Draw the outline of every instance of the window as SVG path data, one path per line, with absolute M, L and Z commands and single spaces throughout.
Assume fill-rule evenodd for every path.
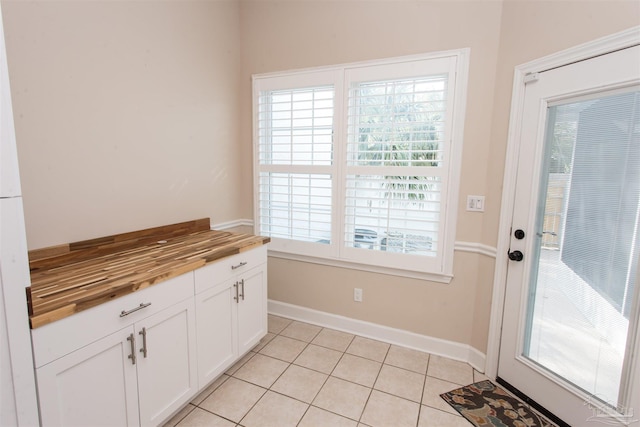
M 256 233 L 273 237 L 270 251 L 273 255 L 449 282 L 451 276 L 465 98 L 468 50 L 324 68 L 254 76 L 254 132 Z

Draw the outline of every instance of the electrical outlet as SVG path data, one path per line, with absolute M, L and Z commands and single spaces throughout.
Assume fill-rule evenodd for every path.
M 358 302 L 362 302 L 363 300 L 363 290 L 360 288 L 354 288 L 354 301 Z

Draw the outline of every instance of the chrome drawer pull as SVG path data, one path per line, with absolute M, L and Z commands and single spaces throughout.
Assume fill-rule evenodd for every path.
M 238 304 L 239 302 L 239 291 L 238 282 L 236 281 L 233 286 L 235 289 L 235 296 L 233 298 Z
M 235 265 L 231 266 L 231 269 L 234 270 L 244 266 L 247 265 L 247 262 L 241 262 L 237 265 Z
M 133 365 L 137 364 L 136 363 L 135 345 L 135 341 L 134 334 L 132 333 L 127 337 L 127 341 L 130 341 L 131 350 L 131 354 L 127 357 L 131 360 Z
M 141 335 L 143 339 L 143 346 L 140 350 L 141 353 L 143 353 L 143 357 L 146 358 L 147 358 L 148 351 L 147 350 L 147 334 L 146 327 L 143 327 L 141 331 L 140 330 L 139 335 Z
M 123 310 L 120 314 L 120 317 L 124 317 L 130 314 L 147 307 L 151 305 L 151 302 L 147 303 L 139 303 L 141 304 L 137 307 L 128 311 Z
M 244 284 L 244 280 L 243 278 L 240 282 L 240 283 L 242 287 L 242 291 L 241 295 L 240 295 L 243 301 L 244 301 L 245 297 L 245 289 Z

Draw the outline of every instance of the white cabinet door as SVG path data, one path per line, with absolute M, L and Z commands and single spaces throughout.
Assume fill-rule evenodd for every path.
M 129 327 L 108 336 L 37 369 L 36 373 L 39 393 L 42 426 L 139 426 L 138 407 L 138 393 L 136 379 L 136 367 L 131 360 L 132 348 L 133 328 Z
M 227 281 L 196 296 L 196 314 L 198 354 L 198 367 L 199 387 L 202 388 L 222 373 L 229 366 L 233 363 L 237 356 L 236 300 L 234 300 L 236 289 L 234 281 Z
M 237 305 L 238 311 L 238 354 L 241 355 L 245 353 L 255 346 L 266 333 L 267 329 L 266 263 L 258 267 L 253 269 L 241 275 L 238 280 L 239 292 L 240 297 Z
M 197 378 L 195 319 L 194 300 L 190 298 L 143 320 L 135 324 L 137 351 L 138 382 L 141 425 L 158 425 L 192 397 L 198 389 Z

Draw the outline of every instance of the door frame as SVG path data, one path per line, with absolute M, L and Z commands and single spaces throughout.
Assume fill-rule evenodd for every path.
M 511 236 L 511 227 L 516 187 L 517 166 L 520 148 L 520 138 L 524 107 L 525 85 L 527 80 L 536 78 L 537 73 L 577 62 L 625 48 L 640 44 L 640 25 L 624 31 L 573 47 L 515 67 L 513 85 L 506 154 L 497 248 L 497 254 L 495 266 L 487 351 L 485 369 L 485 374 L 492 379 L 497 378 L 500 346 L 508 264 L 509 260 L 506 255 L 510 246 Z

